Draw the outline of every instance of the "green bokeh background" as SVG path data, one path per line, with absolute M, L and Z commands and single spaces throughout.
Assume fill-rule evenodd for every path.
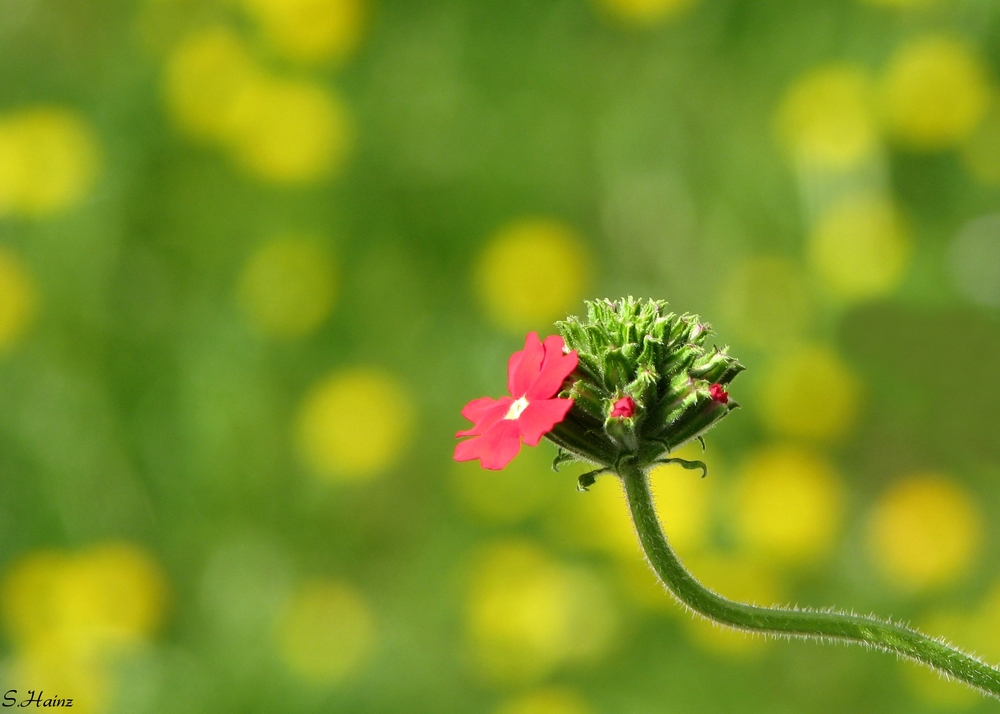
M 1000 655 L 1000 615 L 991 598 L 1000 570 L 995 514 L 1000 512 L 1000 322 L 994 281 L 1000 281 L 998 204 L 994 77 L 1000 76 L 1000 8 L 982 0 L 887 4 L 845 0 L 710 0 L 637 22 L 588 0 L 373 2 L 357 47 L 341 60 L 299 62 L 270 46 L 258 20 L 236 0 L 6 0 L 0 11 L 0 122 L 38 105 L 73 112 L 90 130 L 101 154 L 95 179 L 77 199 L 35 214 L 0 204 L 0 252 L 18 265 L 38 298 L 24 328 L 0 344 L 0 575 L 6 583 L 0 690 L 50 687 L 23 674 L 24 661 L 55 662 L 76 674 L 50 680 L 88 712 L 502 712 L 506 714 L 988 711 L 995 705 L 917 676 L 891 656 L 795 641 L 719 648 L 693 632 L 686 614 L 637 594 L 616 553 L 591 543 L 585 505 L 572 473 L 547 470 L 547 445 L 521 455 L 508 474 L 461 469 L 450 458 L 465 401 L 504 390 L 506 359 L 538 321 L 508 330 L 483 301 L 475 269 L 499 229 L 526 217 L 548 217 L 572 229 L 587 280 L 566 311 L 582 311 L 584 298 L 630 294 L 667 299 L 677 311 L 699 312 L 749 368 L 732 389 L 743 407 L 708 437 L 718 498 L 700 536 L 712 558 L 778 572 L 780 602 L 871 611 L 922 624 L 986 655 Z M 302 180 L 282 181 L 247 169 L 221 143 L 194 138 L 172 114 L 164 78 L 173 52 L 190 36 L 223 25 L 241 37 L 260 67 L 343 97 L 355 135 L 343 164 Z M 522 678 L 484 675 L 472 617 L 477 560 L 497 544 L 525 543 L 560 572 L 580 573 L 602 596 L 571 607 L 569 632 L 603 622 L 612 634 L 584 658 L 563 652 Z M 71 634 L 37 651 L 19 633 L 12 572 L 50 550 L 72 563 L 106 544 L 131 544 L 159 571 L 165 596 L 154 626 L 81 656 L 85 635 Z M 744 463 L 774 445 L 804 449 L 831 467 L 841 488 L 834 542 L 813 557 L 775 566 L 733 527 Z M 938 148 L 917 147 L 881 123 L 880 89 L 895 52 L 930 33 L 956 37 L 982 63 L 991 105 L 967 130 Z M 357 479 L 320 474 L 297 445 L 298 414 L 323 379 L 361 367 L 389 375 L 400 385 L 399 403 L 379 405 L 388 413 L 413 412 L 408 435 L 384 465 Z M 884 493 L 924 472 L 937 474 L 970 504 L 974 536 L 963 565 L 926 588 L 893 581 L 869 536 Z M 834 169 L 797 160 L 775 121 L 789 88 L 815 68 L 847 62 L 871 79 L 875 143 L 855 165 Z M 902 216 L 911 253 L 899 278 L 867 295 L 837 296 L 810 257 L 810 240 L 828 204 L 854 191 L 891 202 Z M 330 314 L 300 337 L 279 338 L 261 332 L 239 299 L 241 274 L 259 246 L 288 234 L 310 235 L 335 263 L 336 296 Z M 350 589 L 364 604 L 373 628 L 355 663 L 336 675 L 310 677 L 282 654 L 280 620 L 299 583 L 318 580 Z M 850 374 L 859 396 L 842 432 L 810 436 L 766 416 L 782 360 L 804 345 L 817 346 Z M 53 583 L 30 592 L 43 631 L 74 631 L 74 602 L 101 599 L 58 570 Z M 537 691 L 557 691 L 576 708 L 516 708 Z M 66 689 L 94 678 L 107 682 L 100 698 Z M 761 264 L 778 265 L 779 280 L 745 278 Z M 793 404 L 806 422 L 814 406 Z M 525 288 L 515 270 L 510 290 Z

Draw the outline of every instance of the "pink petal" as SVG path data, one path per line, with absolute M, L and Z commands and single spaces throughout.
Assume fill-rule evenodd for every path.
M 491 426 L 506 416 L 514 400 L 509 397 L 503 397 L 495 401 L 487 396 L 470 402 L 462 411 L 462 415 L 475 424 L 471 429 L 457 432 L 456 437 L 461 437 L 482 434 Z
M 524 395 L 531 384 L 539 375 L 543 358 L 545 353 L 537 332 L 532 332 L 527 335 L 524 350 L 514 353 L 508 362 L 508 388 L 511 396 L 518 398 Z
M 573 404 L 573 399 L 545 399 L 547 400 L 531 401 L 516 421 L 519 430 L 525 444 L 532 446 L 537 446 L 544 434 L 552 430 L 555 425 L 563 420 Z
M 557 335 L 546 337 L 544 344 L 544 359 L 540 369 L 540 373 L 528 389 L 526 395 L 530 401 L 552 398 L 556 395 L 565 379 L 576 368 L 578 361 L 577 354 L 574 350 L 567 354 L 563 354 L 564 344 L 563 338 Z
M 513 420 L 501 420 L 488 429 L 484 434 L 462 442 L 456 445 L 454 456 L 455 461 L 466 461 L 479 459 L 482 468 L 493 470 L 501 470 L 520 452 L 521 444 L 517 422 Z

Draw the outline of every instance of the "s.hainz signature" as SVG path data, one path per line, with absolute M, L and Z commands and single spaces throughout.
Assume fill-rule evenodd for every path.
M 5 707 L 19 706 L 20 707 L 27 707 L 33 705 L 36 707 L 73 707 L 73 698 L 62 698 L 57 695 L 56 696 L 44 697 L 44 690 L 27 690 L 27 697 L 20 700 L 17 699 L 18 690 L 12 689 L 6 692 L 0 706 Z

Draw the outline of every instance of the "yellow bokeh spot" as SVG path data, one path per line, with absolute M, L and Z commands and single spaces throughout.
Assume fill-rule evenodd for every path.
M 344 583 L 326 580 L 313 580 L 300 585 L 287 603 L 277 622 L 276 637 L 281 658 L 292 672 L 305 680 L 319 684 L 336 684 L 356 673 L 370 657 L 374 648 L 376 636 L 376 621 L 370 606 L 359 592 Z
M 954 146 L 971 135 L 987 111 L 990 93 L 988 71 L 983 61 L 968 43 L 957 38 L 942 36 L 925 36 L 900 47 L 890 61 L 882 85 L 882 104 L 887 127 L 900 142 L 910 148 L 920 150 L 938 150 Z
M 590 267 L 583 243 L 570 227 L 558 221 L 547 219 L 525 219 L 504 227 L 493 236 L 478 259 L 474 273 L 475 288 L 485 309 L 497 325 L 516 333 L 546 325 L 572 311 L 582 298 L 588 282 Z
M 144 639 L 154 634 L 162 619 L 166 597 L 165 579 L 158 565 L 142 550 L 132 545 L 115 543 L 94 547 L 76 554 L 48 551 L 32 553 L 14 565 L 3 580 L 2 607 L 4 624 L 12 639 L 22 650 L 58 659 Z
M 579 694 L 572 690 L 564 687 L 550 687 L 543 689 L 537 690 L 504 703 L 496 710 L 496 714 L 588 714 L 592 711 Z
M 262 73 L 239 36 L 228 28 L 211 28 L 190 36 L 173 51 L 166 64 L 164 91 L 166 103 L 174 120 L 182 130 L 195 137 L 220 141 L 228 138 L 235 128 L 245 94 Z
M 256 62 L 239 36 L 227 28 L 212 28 L 193 35 L 177 47 L 167 62 L 164 91 L 168 108 L 179 127 L 191 136 L 215 142 L 229 150 L 238 164 L 257 178 L 282 183 L 299 183 L 313 181 L 337 173 L 342 167 L 352 144 L 353 130 L 348 110 L 339 97 L 321 86 L 307 82 L 270 76 Z
M 477 521 L 484 520 L 500 524 L 512 524 L 520 522 L 541 511 L 553 498 L 560 487 L 568 490 L 573 488 L 571 477 L 553 472 L 551 468 L 552 452 L 542 448 L 526 448 L 500 473 L 484 470 L 475 462 L 452 462 L 451 471 L 453 492 L 459 506 Z
M 606 588 L 589 571 L 560 564 L 530 542 L 510 541 L 483 547 L 474 555 L 466 608 L 466 624 L 476 672 L 482 679 L 495 683 L 525 683 L 542 680 L 561 665 L 591 660 L 605 653 L 615 634 L 617 619 Z
M 640 552 L 619 479 L 612 476 L 601 476 L 587 493 L 575 493 L 565 499 L 566 512 L 557 515 L 562 516 L 559 527 L 568 527 L 570 531 L 566 535 L 576 545 L 585 549 L 627 559 L 637 557 Z
M 660 520 L 673 548 L 682 556 L 696 552 L 705 546 L 709 532 L 712 503 L 718 479 L 701 478 L 699 471 L 683 469 L 676 465 L 663 465 L 652 470 L 649 476 L 651 488 Z M 717 474 L 720 467 L 717 457 L 702 452 L 699 444 L 693 443 L 670 455 L 675 457 L 704 461 L 712 474 Z M 635 550 L 636 537 L 629 521 L 629 533 Z
M 794 563 L 813 561 L 827 555 L 836 541 L 843 511 L 844 489 L 839 477 L 828 463 L 813 453 L 792 447 L 774 447 L 751 454 L 741 471 L 736 488 L 735 533 L 748 550 L 758 553 L 764 558 Z
M 587 493 L 579 493 L 565 485 L 554 505 L 547 510 L 550 518 L 547 524 L 554 538 L 564 545 L 611 556 L 620 575 L 619 581 L 628 595 L 644 608 L 672 614 L 678 611 L 673 599 L 667 594 L 644 560 L 624 497 L 619 479 L 602 475 Z M 704 548 L 709 531 L 712 501 L 718 479 L 700 479 L 700 472 L 685 470 L 678 466 L 661 466 L 652 470 L 649 477 L 658 515 L 673 548 L 683 557 Z M 697 443 L 685 447 L 674 454 L 682 458 L 706 459 Z M 710 457 L 707 462 L 712 473 L 716 473 L 719 463 L 716 457 Z
M 312 333 L 326 320 L 332 309 L 336 293 L 336 273 L 333 260 L 320 243 L 308 237 L 293 236 L 271 241 L 256 250 L 246 264 L 241 275 L 238 288 L 239 303 L 255 328 L 265 336 L 280 338 L 302 337 Z
M 565 490 L 566 495 L 552 512 L 552 527 L 560 538 L 577 547 L 610 555 L 628 562 L 641 562 L 641 552 L 619 479 L 612 476 L 601 476 L 587 493 Z M 682 555 L 699 549 L 706 542 L 715 480 L 700 478 L 700 472 L 683 469 L 675 465 L 664 465 L 652 470 L 649 477 L 657 511 L 672 546 Z M 693 443 L 671 454 L 682 458 L 704 460 L 713 472 L 719 463 L 709 454 L 702 454 L 699 444 Z
M 316 62 L 328 60 L 342 60 L 352 54 L 360 43 L 366 23 L 367 9 L 365 0 L 242 0 L 243 6 L 260 24 L 269 43 L 279 52 L 292 59 L 307 62 Z
M 353 129 L 346 105 L 328 89 L 307 82 L 264 77 L 258 77 L 247 85 L 233 114 L 233 129 L 228 138 L 230 148 L 237 162 L 253 175 L 263 179 L 281 183 L 302 183 L 316 180 L 338 173 L 344 165 L 352 143 Z
M 14 562 L 4 575 L 0 590 L 0 613 L 4 629 L 15 651 L 6 673 L 10 681 L 30 683 L 31 689 L 44 691 L 43 702 L 52 697 L 73 697 L 73 708 L 87 714 L 105 711 L 114 697 L 115 667 L 120 657 L 147 643 L 161 626 L 167 599 L 167 583 L 159 564 L 144 550 L 129 543 L 106 543 L 75 552 L 51 550 L 33 551 Z
M 21 648 L 48 641 L 52 632 L 60 632 L 67 628 L 64 623 L 67 618 L 61 603 L 59 580 L 69 567 L 70 557 L 60 552 L 38 551 L 15 563 L 3 579 L 2 600 L 4 627 L 11 640 Z
M 400 457 L 409 440 L 412 427 L 414 409 L 408 392 L 395 378 L 376 370 L 363 368 L 333 374 L 312 388 L 306 396 L 300 410 L 297 427 L 298 446 L 302 458 L 320 476 L 331 481 L 357 481 L 370 479 L 388 467 Z
M 955 643 L 968 650 L 972 651 L 989 662 L 1000 662 L 1000 581 L 996 581 L 984 600 L 969 619 L 968 626 L 961 630 L 962 640 L 956 638 Z M 968 642 L 964 641 L 967 634 Z
M 775 257 L 756 257 L 748 260 L 739 265 L 726 282 L 720 296 L 719 312 L 727 327 L 726 331 L 737 336 L 746 344 L 767 349 L 793 341 L 808 328 L 813 314 L 812 297 L 806 284 L 801 267 L 791 261 Z
M 992 109 L 977 129 L 963 145 L 961 155 L 964 163 L 974 178 L 983 183 L 994 186 L 1000 185 L 1000 103 L 995 102 Z
M 871 89 L 868 77 L 862 69 L 849 65 L 832 65 L 813 70 L 800 77 L 788 90 L 779 108 L 777 119 L 779 133 L 795 159 L 808 165 L 837 170 L 843 170 L 856 166 L 867 158 L 876 150 L 878 143 L 878 128 L 871 104 Z
M 42 709 L 48 711 L 44 702 L 50 699 L 72 699 L 73 714 L 99 714 L 110 710 L 109 704 L 113 702 L 116 688 L 113 673 L 100 656 L 92 656 L 87 653 L 72 653 L 58 657 L 51 657 L 48 653 L 31 652 L 19 654 L 5 673 L 11 683 L 30 682 L 33 690 L 42 692 Z M 16 694 L 19 702 L 30 697 L 25 687 Z
M 13 255 L 0 247 L 0 355 L 9 350 L 18 342 L 30 325 L 36 312 L 37 296 L 33 281 L 20 261 Z
M 83 552 L 71 563 L 64 582 L 66 589 L 73 592 L 66 610 L 71 613 L 70 620 L 80 623 L 81 630 L 103 637 L 124 641 L 134 640 L 151 636 L 158 628 L 164 612 L 166 591 L 164 579 L 159 567 L 144 551 L 128 544 L 110 544 Z
M 827 348 L 816 346 L 800 348 L 777 358 L 769 367 L 764 377 L 760 395 L 761 415 L 765 425 L 772 433 L 782 436 L 831 441 L 844 437 L 857 420 L 861 389 L 860 381 L 836 354 Z
M 689 569 L 703 584 L 726 597 L 737 601 L 765 606 L 775 605 L 781 596 L 782 587 L 773 572 L 755 562 L 728 556 L 713 554 L 705 554 L 700 556 L 686 559 L 685 564 Z M 744 658 L 759 655 L 769 644 L 764 637 L 717 625 L 699 616 L 692 616 L 685 620 L 688 633 L 694 643 L 707 651 L 727 657 Z
M 640 26 L 653 25 L 668 19 L 675 17 L 695 5 L 698 0 L 595 0 L 603 10 L 616 19 L 627 24 Z
M 34 107 L 0 117 L 0 216 L 6 215 L 35 218 L 52 214 L 79 204 L 93 187 L 99 169 L 99 143 L 88 123 L 75 111 L 58 107 Z
M 971 496 L 953 480 L 938 474 L 919 474 L 899 481 L 883 494 L 872 510 L 869 522 L 869 547 L 876 566 L 892 584 L 909 590 L 944 585 L 955 581 L 969 570 L 980 550 L 983 537 L 982 515 Z
M 725 465 L 711 452 L 703 453 L 699 444 L 693 442 L 670 455 L 677 457 L 705 462 L 714 478 L 701 478 L 700 471 L 684 469 L 677 465 L 664 465 L 654 468 L 649 475 L 650 486 L 661 525 L 674 551 L 683 559 L 701 554 L 708 545 L 714 501 L 717 496 L 718 475 Z M 624 590 L 640 605 L 654 611 L 674 615 L 684 612 L 652 571 L 641 552 L 619 483 L 614 479 L 615 508 L 612 512 L 605 503 L 606 515 L 602 530 L 599 522 L 585 526 L 591 534 L 605 533 L 610 551 L 617 556 L 617 564 Z
M 908 232 L 902 219 L 894 207 L 888 200 L 872 195 L 861 195 L 848 198 L 830 208 L 823 214 L 811 233 L 808 248 L 811 265 L 831 293 L 842 301 L 860 301 L 884 295 L 893 291 L 902 279 L 908 265 L 911 249 Z

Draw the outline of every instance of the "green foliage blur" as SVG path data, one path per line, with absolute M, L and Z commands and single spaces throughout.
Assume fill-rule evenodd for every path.
M 698 622 L 661 591 L 643 564 L 614 481 L 579 494 L 574 467 L 552 472 L 550 445 L 525 450 L 501 473 L 451 459 L 464 403 L 504 393 L 508 355 L 595 296 L 666 298 L 677 312 L 698 312 L 749 369 L 731 387 L 742 407 L 708 436 L 709 477 L 667 466 L 651 475 L 666 531 L 694 573 L 730 598 L 889 614 L 1000 663 L 1000 439 L 996 416 L 1000 385 L 1000 7 L 988 0 L 432 0 L 2 0 L 0 25 L 0 691 L 100 714 L 283 712 L 575 714 L 991 711 L 978 695 L 893 658 L 856 648 L 754 639 Z

